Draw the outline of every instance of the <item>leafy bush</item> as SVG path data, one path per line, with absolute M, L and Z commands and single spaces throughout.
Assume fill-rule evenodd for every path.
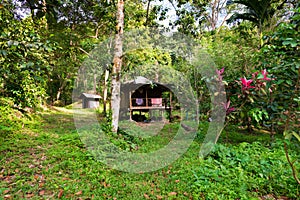
M 2 96 L 11 97 L 15 104 L 22 108 L 29 107 L 34 108 L 39 106 L 44 100 L 46 96 L 46 91 L 45 91 L 49 62 L 48 56 L 52 53 L 48 42 L 43 39 L 39 33 L 45 28 L 45 24 L 42 20 L 35 23 L 29 18 L 22 20 L 15 19 L 14 15 L 10 10 L 15 8 L 10 4 L 8 4 L 1 9 L 0 24 L 0 56 L 0 88 L 1 86 L 0 95 Z
M 220 144 L 217 145 L 211 155 L 201 162 L 199 166 L 194 171 L 195 182 L 192 186 L 194 191 L 194 197 L 203 197 L 203 199 L 248 199 L 268 194 L 271 194 L 277 196 L 287 196 L 290 198 L 295 198 L 299 197 L 299 187 L 292 176 L 292 172 L 287 163 L 283 149 L 282 141 L 277 140 L 273 145 L 272 148 L 268 148 L 261 145 L 261 143 L 256 142 L 251 144 L 247 143 L 242 143 L 236 146 L 227 146 Z M 295 148 L 292 154 L 290 155 L 296 158 L 298 155 Z
M 273 112 L 270 118 L 278 125 L 282 125 L 288 121 L 292 124 L 299 124 L 299 109 L 299 98 L 298 100 L 300 89 L 299 90 L 300 76 L 300 67 L 299 54 L 300 36 L 299 32 L 300 30 L 299 24 L 300 12 L 299 3 L 298 8 L 294 10 L 294 14 L 291 18 L 290 21 L 279 24 L 275 31 L 265 37 L 266 42 L 260 51 L 258 58 L 260 65 L 264 68 L 268 69 L 269 72 L 273 74 L 276 79 L 274 82 L 277 86 L 272 95 L 272 101 L 269 105 L 269 110 Z M 296 129 L 300 129 L 297 126 Z
M 0 114 L 1 112 L 0 119 L 0 134 L 4 133 L 11 132 L 14 130 L 17 130 L 21 128 L 22 126 L 22 122 L 21 118 L 23 117 L 23 114 L 19 111 L 13 108 L 13 100 L 9 98 L 0 98 Z

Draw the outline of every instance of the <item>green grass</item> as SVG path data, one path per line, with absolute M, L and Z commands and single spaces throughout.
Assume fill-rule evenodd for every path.
M 291 175 L 291 171 L 285 159 L 281 140 L 275 141 L 271 147 L 265 147 L 270 143 L 267 135 L 241 133 L 232 126 L 224 130 L 229 132 L 229 142 L 225 143 L 226 139 L 224 134 L 220 139 L 222 143 L 217 145 L 213 152 L 203 160 L 198 158 L 200 147 L 208 123 L 201 123 L 199 127 L 199 133 L 186 153 L 173 163 L 164 168 L 154 172 L 134 174 L 111 169 L 94 158 L 81 141 L 76 130 L 71 113 L 65 111 L 53 111 L 42 114 L 33 121 L 26 121 L 23 128 L 17 131 L 0 134 L 0 199 L 127 199 L 257 199 L 261 196 L 269 194 L 288 197 L 292 199 L 299 198 L 299 188 Z M 132 153 L 154 151 L 168 143 L 173 137 L 178 128 L 179 123 L 165 124 L 158 134 L 152 138 L 134 137 L 125 133 L 120 137 L 110 134 L 112 141 L 121 140 L 120 147 L 125 148 L 131 145 L 140 147 L 131 149 Z M 296 158 L 299 154 L 299 148 L 291 143 L 291 157 Z M 133 128 L 136 132 L 145 130 L 137 125 Z

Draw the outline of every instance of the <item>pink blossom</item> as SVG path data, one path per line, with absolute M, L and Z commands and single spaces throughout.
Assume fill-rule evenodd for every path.
M 259 72 L 256 72 L 252 74 L 252 79 L 255 79 L 257 77 L 258 73 Z
M 223 74 L 225 69 L 224 70 L 224 66 L 221 70 L 217 70 L 217 74 L 219 75 Z
M 267 77 L 268 73 L 266 69 L 265 68 L 262 72 L 263 77 L 262 80 L 270 81 L 271 79 Z
M 226 114 L 228 114 L 235 111 L 235 108 L 233 107 L 231 107 L 227 109 Z
M 240 79 L 242 83 L 242 90 L 247 90 L 252 88 L 256 88 L 253 86 L 251 86 L 251 83 L 254 81 L 251 79 L 247 80 L 245 77 L 244 78 L 240 78 Z
M 230 107 L 230 99 L 227 103 L 223 103 L 225 110 L 226 110 L 226 114 L 228 114 L 236 110 L 235 109 L 234 107 Z
M 224 66 L 221 70 L 216 69 L 216 72 L 218 76 L 219 81 L 222 81 L 222 73 L 223 75 L 225 68 L 224 70 Z

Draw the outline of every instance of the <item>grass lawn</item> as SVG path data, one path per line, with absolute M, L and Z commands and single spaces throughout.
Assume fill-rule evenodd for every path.
M 74 125 L 72 113 L 67 110 L 55 110 L 40 114 L 35 120 L 26 122 L 23 128 L 12 133 L 0 132 L 0 199 L 267 199 L 278 198 L 295 199 L 299 198 L 300 188 L 292 177 L 292 173 L 285 158 L 282 142 L 279 138 L 270 145 L 268 134 L 249 134 L 236 131 L 235 127 L 227 128 L 229 142 L 225 143 L 225 136 L 220 138 L 220 142 L 206 159 L 199 159 L 198 155 L 201 143 L 208 125 L 204 123 L 200 124 L 197 136 L 186 153 L 169 166 L 154 172 L 136 174 L 113 170 L 95 159 L 86 149 L 81 141 Z M 130 143 L 122 138 L 124 147 L 140 147 L 131 149 L 132 152 L 146 152 L 165 145 L 174 136 L 173 132 L 179 124 L 166 124 L 159 134 L 147 139 L 134 139 Z M 299 159 L 299 146 L 295 143 L 290 143 L 290 154 L 293 159 Z M 295 164 L 300 169 L 298 160 Z

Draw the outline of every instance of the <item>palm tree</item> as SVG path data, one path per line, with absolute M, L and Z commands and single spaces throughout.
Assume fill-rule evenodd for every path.
M 262 34 L 265 28 L 271 27 L 272 23 L 272 19 L 275 15 L 277 11 L 283 9 L 284 4 L 287 3 L 287 0 L 284 0 L 280 2 L 280 0 L 235 0 L 231 1 L 228 1 L 227 5 L 230 4 L 237 4 L 242 5 L 246 8 L 244 13 L 234 13 L 227 21 L 227 23 L 231 23 L 238 20 L 246 20 L 251 22 L 256 26 L 258 27 L 258 33 L 260 37 L 261 41 L 261 46 L 262 44 Z M 276 4 L 277 6 L 274 5 Z

